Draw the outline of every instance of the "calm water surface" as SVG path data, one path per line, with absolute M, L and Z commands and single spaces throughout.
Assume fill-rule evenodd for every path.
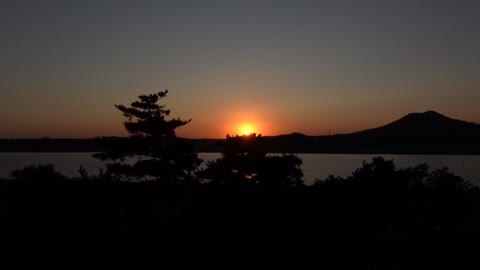
M 105 165 L 101 162 L 91 157 L 92 153 L 0 153 L 0 177 L 7 177 L 12 170 L 34 164 L 54 164 L 59 171 L 68 176 L 78 176 L 78 170 L 81 165 L 91 173 L 97 173 L 99 169 Z M 304 171 L 306 184 L 311 184 L 316 179 L 323 179 L 330 175 L 349 176 L 352 171 L 361 166 L 363 161 L 369 161 L 378 155 L 338 154 L 297 154 L 303 161 L 302 167 Z M 433 168 L 449 167 L 455 173 L 479 185 L 480 185 L 480 156 L 446 155 L 379 155 L 387 159 L 393 159 L 399 168 L 413 166 L 420 163 L 425 163 L 429 165 Z M 205 160 L 212 160 L 219 157 L 220 153 L 200 153 L 199 157 Z

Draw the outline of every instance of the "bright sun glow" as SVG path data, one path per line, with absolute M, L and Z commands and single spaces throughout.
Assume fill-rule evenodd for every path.
M 242 124 L 239 124 L 235 125 L 234 130 L 235 130 L 234 134 L 249 136 L 248 135 L 258 134 L 260 125 L 258 123 L 250 122 L 245 122 L 243 123 L 239 122 Z

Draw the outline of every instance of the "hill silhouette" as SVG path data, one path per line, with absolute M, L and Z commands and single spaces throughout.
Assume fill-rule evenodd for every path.
M 345 140 L 358 144 L 362 144 L 373 149 L 381 149 L 387 152 L 414 153 L 435 153 L 476 154 L 480 153 L 480 145 L 477 139 L 480 134 L 480 125 L 473 123 L 450 118 L 434 111 L 428 111 L 423 113 L 412 113 L 405 116 L 398 120 L 384 126 L 347 135 Z
M 450 118 L 434 111 L 428 111 L 423 113 L 412 113 L 405 116 L 398 120 L 384 126 L 357 132 L 351 135 L 360 136 L 366 136 L 380 138 L 389 136 L 394 137 L 453 137 L 457 136 L 462 137 L 472 137 L 480 135 L 480 125 L 473 123 Z
M 423 113 L 411 113 L 393 122 L 383 126 L 349 134 L 340 134 L 328 136 L 309 136 L 299 133 L 269 137 L 270 150 L 280 149 L 295 152 L 336 153 L 391 153 L 414 154 L 480 154 L 480 144 L 477 138 L 480 136 L 480 125 L 473 123 L 450 118 L 434 111 L 428 111 Z
M 321 153 L 356 153 L 379 154 L 480 154 L 480 128 L 479 124 L 453 119 L 434 111 L 428 111 L 421 113 L 411 113 L 386 125 L 353 133 L 322 136 L 310 136 L 297 132 L 274 136 L 265 136 L 265 147 L 270 152 Z M 9 140 L 0 140 L 0 152 L 97 152 L 106 150 L 96 139 L 17 139 Z M 191 144 L 197 152 L 221 152 L 224 139 L 184 139 Z M 110 140 L 122 140 L 125 138 L 109 137 Z

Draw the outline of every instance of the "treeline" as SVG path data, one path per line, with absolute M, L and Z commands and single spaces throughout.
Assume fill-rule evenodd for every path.
M 430 172 L 426 164 L 404 169 L 396 169 L 392 161 L 376 158 L 358 169 L 348 178 L 332 177 L 317 181 L 313 186 L 295 185 L 272 185 L 238 181 L 201 183 L 196 181 L 170 183 L 158 181 L 114 181 L 106 174 L 88 175 L 83 172 L 77 178 L 69 179 L 57 172 L 52 165 L 28 167 L 11 173 L 14 179 L 0 181 L 0 203 L 2 250 L 5 260 L 22 264 L 26 263 L 62 265 L 85 264 L 92 266 L 101 263 L 111 267 L 130 263 L 136 265 L 144 263 L 172 268 L 214 267 L 243 268 L 247 267 L 252 269 L 280 267 L 307 269 L 314 267 L 325 267 L 329 269 L 430 269 L 436 267 L 467 269 L 478 264 L 475 246 L 480 238 L 480 196 L 479 189 L 445 169 Z

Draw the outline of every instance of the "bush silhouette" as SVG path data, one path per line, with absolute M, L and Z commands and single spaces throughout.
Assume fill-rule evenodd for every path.
M 10 177 L 17 181 L 37 183 L 37 184 L 54 183 L 61 181 L 67 180 L 67 178 L 56 170 L 54 164 L 47 164 L 45 165 L 30 165 L 26 167 L 12 171 L 10 174 Z

